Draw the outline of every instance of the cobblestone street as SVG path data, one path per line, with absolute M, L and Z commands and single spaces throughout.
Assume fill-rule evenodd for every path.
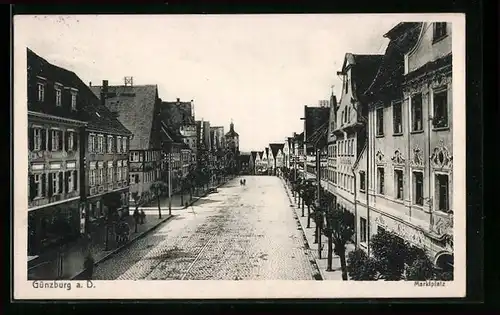
M 93 278 L 99 280 L 110 280 L 114 279 L 127 280 L 143 279 L 148 280 L 288 280 L 313 280 L 318 277 L 317 267 L 307 245 L 281 181 L 278 177 L 258 176 L 246 176 L 246 186 L 240 186 L 238 177 L 220 188 L 217 193 L 211 194 L 201 199 L 192 207 L 175 213 L 175 217 L 144 238 L 140 239 L 113 257 L 97 266 Z

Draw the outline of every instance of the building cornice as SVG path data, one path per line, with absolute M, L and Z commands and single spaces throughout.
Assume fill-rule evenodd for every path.
M 83 121 L 71 119 L 59 116 L 56 116 L 38 112 L 32 111 L 28 111 L 28 117 L 33 117 L 47 120 L 56 122 L 60 122 L 64 123 L 73 124 L 81 126 L 87 126 L 88 123 Z

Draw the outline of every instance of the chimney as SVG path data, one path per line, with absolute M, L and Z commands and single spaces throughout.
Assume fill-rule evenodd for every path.
M 180 98 L 179 98 L 176 99 L 178 104 L 180 102 Z
M 108 92 L 108 80 L 103 80 L 102 82 L 101 95 L 100 100 L 101 98 L 101 105 L 105 106 L 106 98 L 106 96 Z
M 89 85 L 91 88 L 92 86 L 92 82 L 90 80 Z

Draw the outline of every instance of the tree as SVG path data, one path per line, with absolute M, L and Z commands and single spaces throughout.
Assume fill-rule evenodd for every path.
M 162 218 L 161 211 L 161 203 L 160 205 L 161 195 L 168 189 L 168 185 L 166 184 L 162 181 L 156 181 L 151 184 L 150 189 L 155 194 L 157 201 L 159 217 L 160 220 Z M 171 215 L 171 209 L 169 209 L 169 215 Z
M 121 198 L 119 193 L 115 192 L 109 193 L 104 195 L 102 199 L 103 204 L 107 207 L 106 226 L 105 224 L 106 229 L 105 234 L 105 251 L 107 251 L 109 246 L 109 229 L 112 225 L 116 224 L 118 214 L 117 212 L 121 205 Z
M 372 237 L 371 244 L 372 252 L 374 257 L 377 261 L 378 270 L 382 278 L 386 280 L 402 280 L 403 274 L 405 268 L 405 264 L 408 260 L 408 255 L 410 247 L 408 242 L 391 232 L 381 231 Z M 411 255 L 412 259 L 415 256 Z
M 361 249 L 356 249 L 348 254 L 348 268 L 347 266 L 349 276 L 352 280 L 365 281 L 378 279 L 378 273 L 376 264 L 376 260 L 372 257 L 368 257 L 365 251 Z
M 354 229 L 354 215 L 348 211 L 339 209 L 335 206 L 327 210 L 325 214 L 327 226 L 324 230 L 325 237 L 328 237 L 329 247 L 332 242 L 334 246 L 333 252 L 340 257 L 342 276 L 342 280 L 348 280 L 348 275 L 346 259 L 346 245 L 351 239 L 355 232 Z M 331 267 L 331 256 L 329 252 L 329 263 Z
M 304 188 L 303 198 L 303 202 L 307 205 L 307 211 L 308 215 L 307 220 L 307 228 L 310 228 L 311 214 L 311 207 L 314 201 L 315 195 L 315 188 L 311 183 L 306 181 Z

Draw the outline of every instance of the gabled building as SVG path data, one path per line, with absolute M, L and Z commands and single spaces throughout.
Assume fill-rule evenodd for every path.
M 273 164 L 272 166 L 274 175 L 277 175 L 277 169 L 283 167 L 283 153 L 284 143 L 271 143 L 270 145 L 270 149 L 271 155 L 273 158 Z
M 335 186 L 337 183 L 337 147 L 335 130 L 337 129 L 338 124 L 337 119 L 338 105 L 336 96 L 332 92 L 330 100 L 330 113 L 328 130 L 327 139 L 326 137 L 328 154 L 327 157 L 327 165 L 326 176 L 322 176 L 326 179 L 327 184 L 323 186 L 330 192 L 333 193 L 335 190 Z
M 140 197 L 141 202 L 149 201 L 153 198 L 155 193 L 151 189 L 151 184 L 160 178 L 163 146 L 161 139 L 161 125 L 160 112 L 161 100 L 158 95 L 158 90 L 156 85 L 134 85 L 132 78 L 125 78 L 124 85 L 109 85 L 107 80 L 103 80 L 102 86 L 90 86 L 95 95 L 104 100 L 104 104 L 133 135 L 129 144 L 129 177 L 131 197 L 136 196 Z
M 175 101 L 162 101 L 161 112 L 162 121 L 168 126 L 175 131 L 177 137 L 181 139 L 191 151 L 193 163 L 196 161 L 197 145 L 197 132 L 193 109 L 193 101 L 188 102 L 182 101 L 178 97 Z
M 365 153 L 360 161 L 357 172 L 365 184 L 359 187 L 361 199 L 369 194 L 368 203 L 362 204 L 360 215 L 368 216 L 369 220 L 364 219 L 366 230 L 362 230 L 361 239 L 369 241 L 371 236 L 381 229 L 390 230 L 414 245 L 426 249 L 438 266 L 448 271 L 453 269 L 453 204 L 452 127 L 452 47 L 451 24 L 442 22 L 426 23 L 399 23 L 385 35 L 390 41 L 382 64 L 375 79 L 365 94 L 370 103 L 368 145 Z
M 261 175 L 263 171 L 263 160 L 262 162 L 264 152 L 262 151 L 258 151 L 255 160 L 255 168 L 256 174 Z
M 257 162 L 258 152 L 256 151 L 251 151 L 251 161 L 250 161 L 252 173 L 254 175 L 256 174 L 256 170 Z

